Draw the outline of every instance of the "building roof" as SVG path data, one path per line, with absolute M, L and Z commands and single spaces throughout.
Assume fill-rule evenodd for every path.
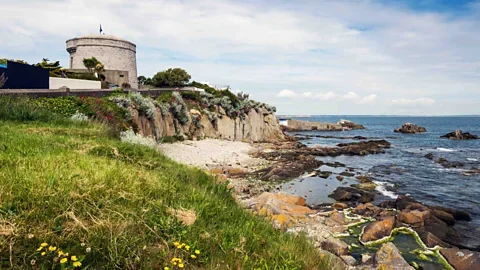
M 66 41 L 68 42 L 73 40 L 84 39 L 102 39 L 120 41 L 130 43 L 130 44 L 135 45 L 133 42 L 117 37 L 116 36 L 108 35 L 95 34 L 93 35 L 89 35 L 73 38 Z

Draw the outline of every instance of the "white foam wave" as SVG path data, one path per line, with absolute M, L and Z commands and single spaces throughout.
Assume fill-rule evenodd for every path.
M 477 158 L 467 158 L 467 161 L 473 161 L 476 162 L 480 160 Z
M 391 183 L 378 181 L 375 181 L 373 182 L 377 184 L 377 186 L 375 189 L 382 194 L 387 197 L 389 197 L 393 199 L 397 199 L 398 195 L 393 192 L 386 189 L 387 185 L 388 187 L 392 187 L 395 186 Z
M 445 148 L 438 147 L 436 148 L 438 151 L 449 152 L 454 152 L 457 150 Z

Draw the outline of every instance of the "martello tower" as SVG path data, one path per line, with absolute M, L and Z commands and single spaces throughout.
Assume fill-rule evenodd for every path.
M 90 35 L 71 39 L 66 41 L 67 50 L 70 55 L 70 69 L 85 69 L 82 59 L 94 57 L 100 61 L 104 66 L 106 70 L 128 71 L 128 81 L 132 88 L 137 89 L 138 87 L 136 57 L 136 45 L 129 41 L 117 37 L 106 35 Z

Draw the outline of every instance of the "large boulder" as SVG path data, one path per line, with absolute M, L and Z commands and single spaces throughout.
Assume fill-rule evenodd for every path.
M 450 208 L 439 206 L 430 206 L 430 208 L 436 210 L 443 211 L 452 215 L 454 218 L 456 220 L 471 221 L 472 219 L 469 213 L 465 211 L 461 210 L 458 210 Z
M 455 247 L 454 248 L 442 249 L 441 248 L 440 252 L 453 267 L 457 270 L 467 270 L 480 269 L 480 253 L 478 252 L 462 249 L 461 250 Z
M 361 241 L 365 243 L 366 242 L 374 241 L 377 240 L 390 236 L 391 233 L 395 225 L 395 217 L 391 216 L 390 217 L 386 217 L 382 220 L 377 221 L 369 224 L 365 227 L 361 236 Z
M 414 124 L 410 123 L 404 123 L 401 128 L 398 128 L 393 131 L 396 132 L 408 134 L 411 134 L 422 133 L 426 132 L 426 129 L 424 127 L 418 126 Z
M 347 255 L 348 253 L 348 245 L 344 242 L 336 238 L 329 238 L 329 239 L 322 241 L 321 246 L 322 249 L 330 252 L 338 256 Z
M 271 219 L 276 227 L 283 228 L 294 224 L 300 220 L 306 220 L 309 214 L 313 214 L 316 212 L 305 206 L 306 202 L 304 198 L 287 194 L 279 193 L 273 193 L 265 192 L 259 196 L 248 201 L 247 200 L 248 207 L 254 210 L 258 215 L 265 216 Z
M 375 256 L 375 260 L 377 263 L 377 269 L 401 270 L 413 270 L 414 268 L 409 265 L 401 255 L 400 251 L 396 247 L 392 242 L 388 242 L 383 244 L 381 248 L 378 251 Z
M 478 137 L 479 136 L 468 133 L 469 132 L 464 133 L 460 130 L 456 130 L 452 132 L 451 132 L 440 137 L 441 138 L 445 138 L 459 140 L 465 140 L 478 139 Z

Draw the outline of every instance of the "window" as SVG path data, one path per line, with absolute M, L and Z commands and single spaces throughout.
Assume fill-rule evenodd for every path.
M 122 77 L 123 79 L 124 75 L 119 75 L 121 79 Z

